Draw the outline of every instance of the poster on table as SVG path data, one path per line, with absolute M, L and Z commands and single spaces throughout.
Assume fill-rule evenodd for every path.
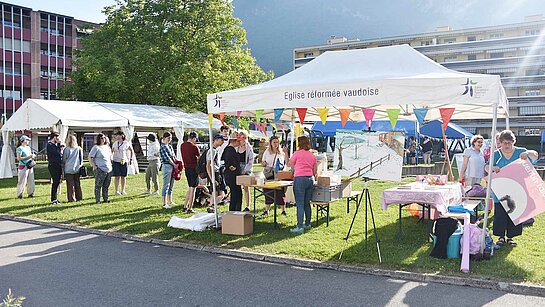
M 540 176 L 528 160 L 517 159 L 517 160 L 502 168 L 499 173 L 493 173 L 491 186 L 492 190 L 504 208 L 515 225 L 517 225 L 545 211 L 545 185 Z
M 382 180 L 400 181 L 402 172 L 405 136 L 402 132 L 372 132 L 348 130 L 343 130 L 339 129 L 336 133 L 335 147 L 334 152 L 334 174 L 354 178 L 359 177 Z

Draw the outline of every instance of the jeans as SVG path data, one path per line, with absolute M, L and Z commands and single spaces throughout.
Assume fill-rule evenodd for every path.
M 57 200 L 57 196 L 58 188 L 60 184 L 62 173 L 62 169 L 60 165 L 56 164 L 48 164 L 48 169 L 50 173 L 52 181 L 51 190 L 51 201 L 53 201 Z
M 163 181 L 162 196 L 172 195 L 172 191 L 174 183 L 174 179 L 172 175 L 173 167 L 171 164 L 167 163 L 163 163 L 161 168 L 163 175 Z
M 147 187 L 147 191 L 151 191 L 151 182 L 149 181 L 153 181 L 154 189 L 154 191 L 158 191 L 158 175 L 160 164 L 160 160 L 156 159 L 157 160 L 150 160 L 148 166 L 146 170 L 146 174 L 145 178 Z
M 95 199 L 97 203 L 100 201 L 101 190 L 102 192 L 102 196 L 104 201 L 107 202 L 109 197 L 108 196 L 108 190 L 111 182 L 112 172 L 106 172 L 97 167 L 95 170 L 95 187 L 94 189 Z
M 296 203 L 297 211 L 297 227 L 303 227 L 303 216 L 305 219 L 305 226 L 310 226 L 311 222 L 311 209 L 310 202 L 314 187 L 314 182 L 312 176 L 299 176 L 294 178 L 293 189 Z
M 68 200 L 69 202 L 78 201 L 82 200 L 82 191 L 80 181 L 80 174 L 78 173 L 76 174 L 65 174 L 65 176 L 67 187 L 67 194 Z

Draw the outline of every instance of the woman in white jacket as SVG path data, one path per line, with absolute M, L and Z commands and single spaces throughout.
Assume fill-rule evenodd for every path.
M 252 146 L 247 141 L 248 137 L 248 133 L 245 131 L 240 131 L 237 137 L 240 143 L 239 147 L 237 147 L 237 153 L 239 156 L 241 175 L 247 175 L 251 174 L 255 157 Z M 249 187 L 244 185 L 243 189 L 244 193 L 245 207 L 244 211 L 250 211 L 250 204 L 249 200 L 250 198 Z

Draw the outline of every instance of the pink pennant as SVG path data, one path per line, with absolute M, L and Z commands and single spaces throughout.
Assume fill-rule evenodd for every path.
M 371 127 L 371 124 L 375 113 L 375 109 L 367 108 L 363 108 L 362 111 L 364 115 L 366 121 L 367 127 Z

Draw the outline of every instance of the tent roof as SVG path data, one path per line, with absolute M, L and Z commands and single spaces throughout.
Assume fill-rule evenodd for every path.
M 400 118 L 415 119 L 412 108 L 421 107 L 429 107 L 428 119 L 440 118 L 438 107 L 455 107 L 455 112 L 452 118 L 481 118 L 492 117 L 494 104 L 503 108 L 503 115 L 507 109 L 507 100 L 499 76 L 457 72 L 446 68 L 426 57 L 406 44 L 378 48 L 338 51 L 328 51 L 298 69 L 270 81 L 243 88 L 211 94 L 207 96 L 208 111 L 215 114 L 219 113 L 234 114 L 240 110 L 244 116 L 254 116 L 256 110 L 264 110 L 262 117 L 274 118 L 274 109 L 308 108 L 307 117 L 309 121 L 319 120 L 315 108 L 330 107 L 328 120 L 340 119 L 338 108 L 352 108 L 359 111 L 361 107 L 376 108 L 375 119 L 387 118 L 386 109 L 391 108 L 401 109 Z M 287 120 L 297 118 L 297 114 L 286 110 L 281 118 Z M 351 119 L 357 121 L 362 119 L 362 112 L 352 112 Z
M 442 138 L 442 126 L 443 122 L 440 120 L 433 120 L 421 126 L 420 131 L 420 135 L 425 135 L 434 138 Z M 455 139 L 470 138 L 474 135 L 463 128 L 451 122 L 450 122 L 445 132 L 446 137 L 450 139 Z
M 320 131 L 326 136 L 335 136 L 336 130 L 340 129 L 349 130 L 367 130 L 367 126 L 366 122 L 347 122 L 343 128 L 341 121 L 328 121 L 324 126 L 321 121 L 316 121 L 311 129 Z M 374 120 L 371 125 L 371 129 L 375 131 L 398 131 L 403 132 L 407 136 L 411 136 L 415 135 L 415 121 L 407 120 L 398 120 L 396 124 L 395 130 L 392 130 L 390 120 Z
M 23 105 L 11 116 L 2 128 L 2 130 L 14 131 L 40 129 L 48 129 L 59 123 L 66 126 L 87 128 L 96 127 L 120 127 L 130 125 L 136 127 L 177 127 L 182 123 L 184 128 L 208 128 L 208 116 L 203 113 L 187 113 L 176 107 L 170 107 L 134 104 L 126 104 L 95 102 L 27 99 Z M 218 129 L 221 125 L 219 120 L 214 119 L 213 127 Z

